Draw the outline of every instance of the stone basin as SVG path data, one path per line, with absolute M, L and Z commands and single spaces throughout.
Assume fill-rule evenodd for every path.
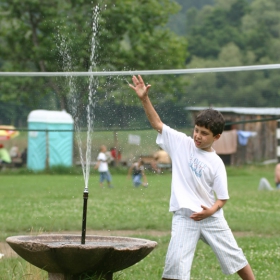
M 65 280 L 88 279 L 88 276 L 101 276 L 108 280 L 113 279 L 113 273 L 124 269 L 135 264 L 144 258 L 156 247 L 157 243 L 146 239 L 110 236 L 100 236 L 94 235 L 86 236 L 85 244 L 81 244 L 81 236 L 75 235 L 45 234 L 47 235 L 29 236 L 15 236 L 9 237 L 5 240 L 17 254 L 33 265 L 49 272 L 49 280 Z

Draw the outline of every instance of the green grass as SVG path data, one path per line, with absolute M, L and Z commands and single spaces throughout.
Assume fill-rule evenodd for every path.
M 114 279 L 124 280 L 133 279 L 161 279 L 165 256 L 170 236 L 171 215 L 168 211 L 171 176 L 168 172 L 162 175 L 148 174 L 149 188 L 133 188 L 124 171 L 119 172 L 112 169 L 114 189 L 99 187 L 97 171 L 91 174 L 89 185 L 89 194 L 87 220 L 87 230 L 122 230 L 126 229 L 135 230 L 135 234 L 129 236 L 146 238 L 157 241 L 158 245 L 156 249 L 144 259 L 135 265 L 114 275 Z M 0 212 L 0 241 L 4 241 L 6 237 L 14 235 L 44 233 L 63 231 L 81 231 L 84 181 L 82 175 L 21 174 L 1 174 L 0 191 L 1 195 Z M 238 243 L 247 257 L 258 279 L 271 280 L 280 279 L 280 217 L 279 213 L 280 197 L 280 191 L 258 191 L 258 184 L 261 177 L 266 177 L 273 187 L 273 166 L 243 166 L 228 168 L 228 175 L 230 199 L 224 208 L 226 218 L 236 237 Z M 216 279 L 239 279 L 237 275 L 229 276 L 223 275 L 216 259 L 210 248 L 203 243 L 199 241 L 193 264 L 191 280 Z M 2 258 L 0 262 L 0 279 L 6 280 L 33 279 L 47 279 L 47 273 L 32 268 L 30 273 L 30 265 L 20 258 Z M 159 236 L 149 235 L 149 229 L 163 231 Z M 148 233 L 140 234 L 140 230 Z M 24 279 L 23 274 L 29 274 Z
M 20 232 L 24 233 L 42 231 L 80 230 L 81 224 L 84 185 L 82 176 L 56 175 L 39 175 L 11 176 L 7 175 L 2 177 L 3 184 L 0 185 L 1 197 L 4 203 L 0 205 L 0 218 L 1 240 L 9 235 Z M 114 189 L 100 189 L 98 181 L 99 176 L 96 171 L 91 177 L 89 183 L 88 217 L 87 226 L 90 229 L 106 229 L 110 230 L 119 229 L 154 229 L 165 230 L 169 228 L 171 216 L 168 212 L 168 206 L 169 190 L 165 191 L 168 187 L 168 183 L 161 187 L 159 187 L 163 178 L 169 179 L 170 175 L 156 176 L 150 176 L 149 181 L 149 188 L 145 189 L 136 189 L 132 188 L 131 181 L 127 179 L 126 175 L 113 174 L 113 181 Z M 159 195 L 156 195 L 156 188 L 159 188 Z

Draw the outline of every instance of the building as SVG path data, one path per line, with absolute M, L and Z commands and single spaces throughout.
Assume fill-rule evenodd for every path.
M 280 108 L 270 108 L 238 107 L 214 107 L 212 108 L 219 111 L 224 115 L 226 122 L 225 130 L 223 134 L 226 136 L 227 134 L 236 132 L 236 148 L 234 152 L 232 150 L 227 153 L 226 152 L 220 153 L 217 152 L 221 157 L 226 165 L 239 165 L 247 163 L 268 161 L 277 162 L 277 156 L 279 160 L 280 147 L 279 134 L 277 131 L 277 127 L 279 127 L 280 121 Z M 185 107 L 186 110 L 191 111 L 193 120 L 198 113 L 207 107 Z M 246 141 L 240 141 L 240 136 L 243 134 L 248 136 Z

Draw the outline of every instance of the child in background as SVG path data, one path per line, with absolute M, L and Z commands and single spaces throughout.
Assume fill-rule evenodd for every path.
M 109 171 L 107 159 L 106 153 L 107 149 L 105 145 L 103 145 L 100 147 L 100 151 L 97 158 L 97 162 L 94 168 L 94 169 L 98 169 L 100 176 L 100 187 L 104 188 L 103 187 L 103 183 L 106 179 L 108 186 L 108 187 L 112 188 L 113 187 L 111 183 L 112 180 L 111 175 Z
M 139 160 L 131 165 L 131 166 L 128 171 L 128 179 L 132 174 L 132 179 L 134 187 L 138 187 L 141 185 L 145 187 L 148 187 L 147 178 L 144 171 L 144 163 L 142 159 L 140 157 Z M 142 182 L 142 177 L 144 180 L 144 182 Z

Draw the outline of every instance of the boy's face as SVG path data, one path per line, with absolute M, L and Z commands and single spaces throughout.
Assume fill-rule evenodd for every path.
M 212 143 L 220 138 L 220 134 L 213 136 L 213 133 L 208 129 L 207 128 L 195 125 L 193 135 L 193 139 L 195 144 L 197 148 L 210 152 L 212 151 Z

